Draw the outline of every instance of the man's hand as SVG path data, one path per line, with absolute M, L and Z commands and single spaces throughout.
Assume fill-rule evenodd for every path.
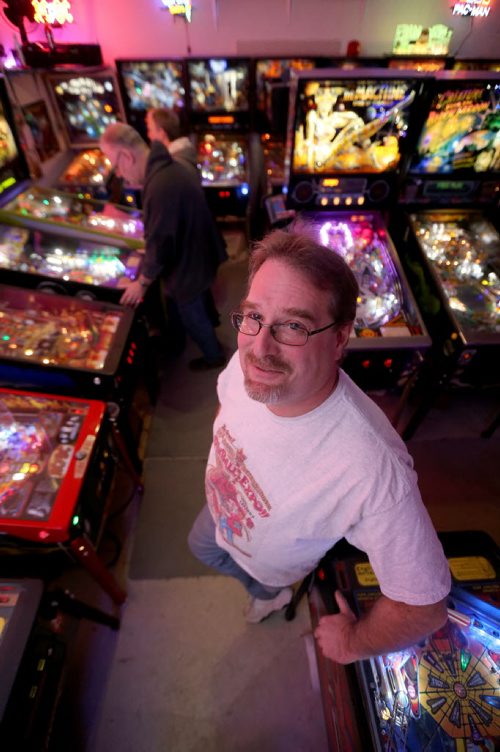
M 345 598 L 340 591 L 335 591 L 335 597 L 339 610 L 338 614 L 329 615 L 321 617 L 319 624 L 315 631 L 315 636 L 325 657 L 342 664 L 346 664 L 358 660 L 358 656 L 352 652 L 350 647 L 352 640 L 354 627 L 357 623 L 357 619 L 348 604 Z
M 136 307 L 143 302 L 144 289 L 138 280 L 128 283 L 120 299 L 120 304 L 129 306 Z

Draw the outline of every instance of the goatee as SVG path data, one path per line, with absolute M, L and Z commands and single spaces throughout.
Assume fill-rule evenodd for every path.
M 285 394 L 287 388 L 286 383 L 274 384 L 272 385 L 253 380 L 245 374 L 244 384 L 246 392 L 251 399 L 266 404 L 274 404 L 279 403 Z M 252 355 L 248 354 L 245 359 L 246 363 L 265 369 L 272 369 L 287 374 L 291 372 L 291 368 L 285 361 L 281 360 L 273 355 L 269 355 L 261 359 L 256 358 Z

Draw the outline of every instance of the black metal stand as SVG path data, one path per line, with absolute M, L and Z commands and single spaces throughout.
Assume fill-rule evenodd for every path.
M 109 627 L 114 630 L 118 630 L 120 626 L 120 620 L 115 616 L 110 615 L 77 599 L 74 595 L 67 590 L 57 589 L 44 593 L 41 606 L 41 613 L 44 618 L 51 620 L 56 617 L 58 610 L 80 619 L 83 618 Z
M 298 605 L 302 599 L 310 590 L 314 581 L 315 571 L 313 571 L 304 578 L 295 592 L 290 602 L 285 610 L 285 618 L 288 622 L 294 619 Z
M 125 422 L 119 420 L 120 414 L 120 408 L 118 404 L 113 402 L 107 402 L 107 410 L 113 437 L 116 447 L 128 471 L 141 493 L 143 490 L 143 485 L 141 477 L 142 469 L 142 462 L 139 456 L 130 430 Z
M 496 429 L 500 427 L 500 411 L 493 420 L 481 433 L 481 438 L 491 438 Z

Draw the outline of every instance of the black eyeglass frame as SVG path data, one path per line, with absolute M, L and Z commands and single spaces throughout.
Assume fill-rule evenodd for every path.
M 306 340 L 302 343 L 293 343 L 283 342 L 277 339 L 274 329 L 276 327 L 285 325 L 287 322 L 271 324 L 265 324 L 259 319 L 251 318 L 250 314 L 245 314 L 239 311 L 232 311 L 230 314 L 231 324 L 238 332 L 247 336 L 257 336 L 263 327 L 270 329 L 272 337 L 280 344 L 284 344 L 285 346 L 300 347 L 306 345 L 309 337 L 322 332 L 336 325 L 336 320 L 323 327 L 313 330 L 309 330 L 304 325 L 300 324 L 301 329 L 306 332 L 307 336 Z M 258 329 L 253 335 L 247 332 L 242 332 L 236 322 L 236 317 L 249 318 L 260 326 Z

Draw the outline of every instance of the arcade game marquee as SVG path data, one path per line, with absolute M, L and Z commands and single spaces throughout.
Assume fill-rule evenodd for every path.
M 9 548 L 28 549 L 41 555 L 64 547 L 84 566 L 116 603 L 123 603 L 125 593 L 97 555 L 96 550 L 106 517 L 115 465 L 110 460 L 106 406 L 103 402 L 12 390 L 0 389 L 0 454 L 2 469 L 0 488 L 0 551 L 7 552 Z
M 454 58 L 449 56 L 448 52 L 452 34 L 452 30 L 441 23 L 430 27 L 426 27 L 416 24 L 399 24 L 396 28 L 393 44 L 393 54 L 386 57 L 387 65 L 390 69 L 409 70 L 424 72 L 435 72 L 453 67 Z
M 259 170 L 263 172 L 260 143 L 257 134 L 250 132 L 250 60 L 242 58 L 188 59 L 188 98 L 191 123 L 196 133 L 198 157 L 198 163 L 207 200 L 214 216 L 219 218 L 233 216 L 246 218 L 257 197 L 251 194 L 256 191 L 261 176 Z
M 398 179 L 412 140 L 412 120 L 423 86 L 423 78 L 416 74 L 410 77 L 380 69 L 348 71 L 327 70 L 299 73 L 290 85 L 294 111 L 290 118 L 287 208 L 297 211 L 303 219 L 314 225 L 318 242 L 343 256 L 356 275 L 360 288 L 356 318 L 344 366 L 357 383 L 364 388 L 383 388 L 402 383 L 414 373 L 431 343 L 380 210 L 387 207 L 395 194 Z
M 473 752 L 497 750 L 500 740 L 500 586 L 500 554 L 493 540 L 479 530 L 462 533 L 444 533 L 443 545 L 450 565 L 453 587 L 448 602 L 448 621 L 445 626 L 418 644 L 402 651 L 343 666 L 328 660 L 317 650 L 318 670 L 330 752 L 423 752 Z M 365 614 L 380 595 L 377 579 L 365 555 L 349 545 L 339 556 L 325 557 L 317 573 L 317 583 L 310 595 L 310 609 L 313 629 L 323 614 L 333 611 L 333 591 L 339 588 L 357 614 Z M 457 545 L 462 548 L 460 557 L 455 555 Z M 451 556 L 445 549 L 449 543 Z
M 500 198 L 500 74 L 477 72 L 446 71 L 436 74 L 430 106 L 402 189 L 400 202 L 408 211 L 407 225 L 394 229 L 401 237 L 400 244 L 421 310 L 435 344 L 436 379 L 441 384 L 451 379 L 457 384 L 482 386 L 500 384 L 500 236 L 495 226 Z M 428 401 L 433 398 L 438 387 L 436 382 L 434 391 L 428 388 Z
M 178 114 L 181 124 L 186 126 L 186 75 L 185 62 L 181 59 L 119 59 L 115 60 L 119 84 L 127 121 L 147 140 L 147 129 L 145 120 L 147 111 L 152 108 L 166 108 L 174 111 Z

